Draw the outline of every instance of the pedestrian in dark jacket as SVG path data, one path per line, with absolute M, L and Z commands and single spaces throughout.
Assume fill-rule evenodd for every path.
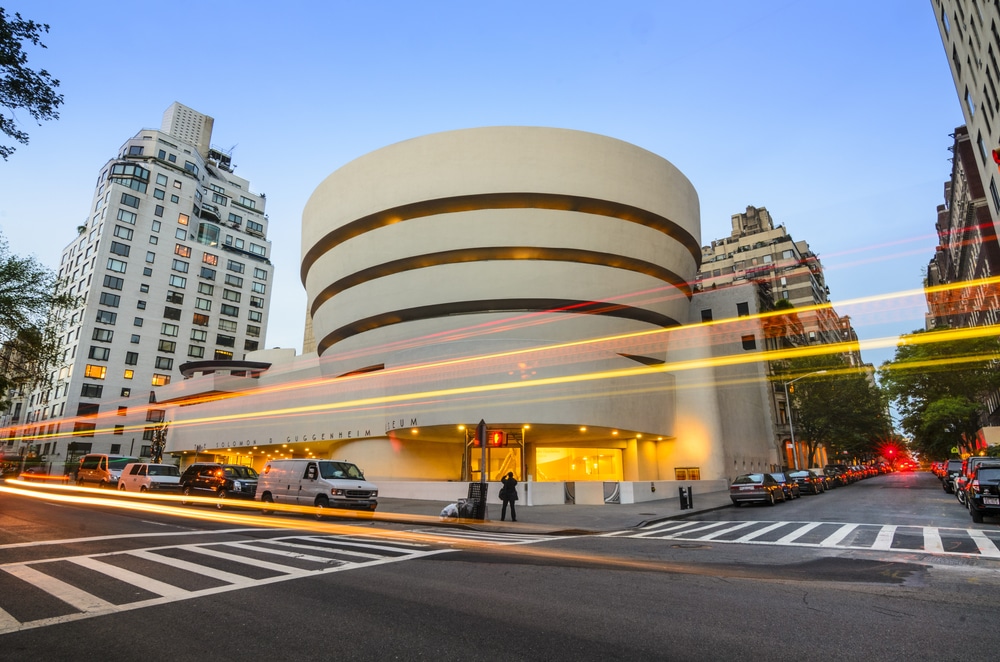
M 516 488 L 518 482 L 514 477 L 513 472 L 509 472 L 501 482 L 503 486 L 500 491 L 500 497 L 502 501 L 501 521 L 505 520 L 507 508 L 509 503 L 512 521 L 517 521 L 516 516 L 515 503 L 518 499 Z

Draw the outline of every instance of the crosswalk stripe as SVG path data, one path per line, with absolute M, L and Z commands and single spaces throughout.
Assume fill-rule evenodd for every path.
M 635 537 L 655 536 L 667 532 L 678 532 L 679 530 L 694 526 L 698 522 L 683 522 L 674 526 L 655 529 L 653 529 L 647 532 L 643 531 L 636 535 Z
M 384 555 L 368 553 L 355 550 L 351 550 L 329 547 L 325 547 L 318 545 L 309 545 L 279 540 L 267 540 L 266 543 L 273 545 L 292 548 L 293 549 L 305 549 L 317 551 L 325 551 L 343 555 L 355 556 L 360 558 L 377 559 L 384 558 Z
M 286 550 L 276 549 L 254 543 L 226 543 L 226 547 L 239 549 L 281 557 L 307 561 L 322 564 L 340 564 L 345 562 L 329 557 L 325 557 Z M 245 559 L 245 561 L 255 562 L 249 559 Z
M 832 547 L 836 546 L 841 542 L 858 526 L 854 524 L 844 524 L 839 529 L 819 543 L 819 547 Z
M 4 571 L 27 582 L 77 609 L 82 612 L 113 610 L 115 605 L 42 572 L 23 564 L 4 566 Z
M 249 559 L 244 556 L 229 553 L 216 549 L 194 545 L 187 545 L 179 547 L 195 553 L 231 561 L 244 565 L 265 569 L 273 570 L 282 574 L 292 574 L 300 571 L 299 569 L 289 566 L 256 559 Z
M 720 530 L 714 532 L 706 536 L 701 537 L 701 540 L 712 540 L 718 537 L 737 530 L 753 525 L 755 522 L 742 522 L 733 526 Z
M 945 552 L 939 529 L 926 527 L 923 531 L 924 541 L 924 550 L 930 552 Z
M 750 533 L 737 539 L 736 542 L 745 542 L 750 541 L 773 530 L 781 527 L 785 525 L 785 522 L 777 522 Z
M 136 586 L 163 597 L 176 598 L 186 597 L 190 591 L 157 580 L 150 577 L 111 565 L 92 557 L 77 557 L 68 560 L 75 564 L 101 573 Z
M 970 535 L 980 549 L 980 555 L 992 558 L 1000 558 L 1000 549 L 997 548 L 996 544 L 980 531 L 974 530 L 969 530 Z
M 813 522 L 806 525 L 781 538 L 776 541 L 777 544 L 782 544 L 791 542 L 806 534 L 813 529 L 821 525 L 821 522 Z
M 336 539 L 335 543 L 339 549 L 346 546 L 361 547 L 368 549 L 405 554 L 413 553 L 413 549 L 382 544 L 377 544 L 372 541 L 344 539 Z M 425 549 L 430 546 L 422 543 L 394 542 L 396 544 Z M 329 538 L 311 536 L 307 537 L 302 537 L 303 540 L 310 540 L 331 542 Z
M 713 522 L 702 526 L 689 529 L 667 536 L 663 536 L 666 538 L 674 538 L 680 535 L 687 535 L 691 533 L 713 529 L 725 526 L 726 522 Z
M 895 525 L 883 525 L 878 533 L 874 542 L 870 548 L 874 550 L 886 551 L 890 550 L 897 526 Z
M 244 576 L 230 573 L 205 566 L 188 561 L 158 554 L 144 550 L 132 550 L 125 553 L 130 555 L 174 568 L 217 579 L 235 585 L 253 584 L 254 580 Z

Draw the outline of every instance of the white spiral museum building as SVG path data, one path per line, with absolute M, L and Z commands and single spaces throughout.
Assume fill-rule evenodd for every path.
M 509 471 L 533 484 L 535 502 L 559 502 L 572 485 L 578 500 L 600 500 L 619 490 L 622 500 L 645 499 L 659 481 L 724 478 L 727 470 L 712 355 L 720 352 L 720 339 L 692 324 L 692 285 L 701 255 L 698 195 L 686 177 L 667 160 L 633 145 L 589 132 L 533 127 L 490 127 L 433 134 L 394 144 L 361 157 L 336 170 L 317 187 L 303 211 L 301 276 L 308 299 L 306 355 L 293 358 L 290 350 L 256 352 L 246 358 L 267 367 L 250 377 L 205 373 L 176 386 L 175 402 L 209 391 L 238 391 L 243 397 L 178 409 L 171 448 L 262 464 L 269 454 L 344 458 L 358 463 L 386 494 L 433 497 L 449 485 L 479 479 L 484 455 L 489 481 Z M 202 421 L 227 416 L 222 437 L 203 445 L 182 421 L 196 412 Z M 493 436 L 485 454 L 474 438 L 475 426 L 484 419 Z

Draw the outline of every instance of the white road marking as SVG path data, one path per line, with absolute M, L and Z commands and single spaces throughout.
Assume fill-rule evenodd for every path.
M 69 560 L 73 563 L 128 583 L 163 597 L 181 598 L 186 597 L 189 591 L 131 571 L 111 565 L 92 557 L 76 557 Z
M 883 525 L 879 531 L 874 542 L 871 546 L 872 550 L 886 551 L 890 550 L 893 539 L 897 526 L 895 525 Z
M 44 573 L 24 564 L 4 566 L 4 571 L 46 592 L 82 612 L 113 610 L 115 605 L 88 593 L 78 588 Z

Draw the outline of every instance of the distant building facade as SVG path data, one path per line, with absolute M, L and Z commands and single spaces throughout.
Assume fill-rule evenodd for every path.
M 273 277 L 264 195 L 252 192 L 248 181 L 234 174 L 230 155 L 210 146 L 214 119 L 175 102 L 164 114 L 160 130 L 144 129 L 125 142 L 114 157 L 99 170 L 89 214 L 61 256 L 57 274 L 67 292 L 79 299 L 79 307 L 54 313 L 63 326 L 61 360 L 51 370 L 47 384 L 24 396 L 6 423 L 4 451 L 26 451 L 56 470 L 71 469 L 76 458 L 89 451 L 148 456 L 154 428 L 164 420 L 163 410 L 154 407 L 158 390 L 181 378 L 180 364 L 193 360 L 238 360 L 263 346 Z

